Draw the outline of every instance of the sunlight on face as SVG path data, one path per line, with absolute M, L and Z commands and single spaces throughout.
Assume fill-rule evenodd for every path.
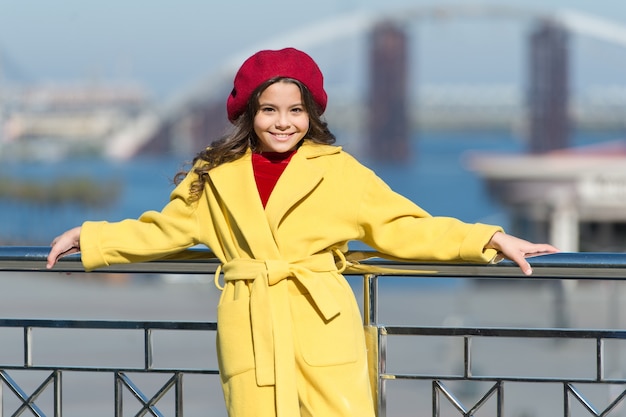
M 281 81 L 271 85 L 263 91 L 259 98 L 259 109 L 254 118 L 254 130 L 259 140 L 259 152 L 276 152 L 283 153 L 294 149 L 306 134 L 309 127 L 309 116 L 304 107 L 299 87 L 293 83 L 285 81 Z

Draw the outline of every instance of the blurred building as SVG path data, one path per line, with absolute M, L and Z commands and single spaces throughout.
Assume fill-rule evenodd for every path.
M 561 149 L 569 146 L 570 124 L 570 116 L 568 110 L 569 101 L 568 40 L 568 32 L 559 25 L 549 22 L 541 22 L 530 36 L 529 81 L 528 105 L 529 113 L 529 151 L 533 153 L 539 153 L 556 149 Z
M 17 157 L 27 159 L 52 159 L 66 155 L 87 154 L 101 155 L 107 144 L 107 140 L 110 135 L 135 119 L 137 115 L 151 105 L 151 98 L 146 90 L 133 84 L 93 83 L 77 83 L 68 85 L 59 84 L 26 86 L 3 90 L 1 103 L 0 157 Z
M 529 48 L 529 83 L 527 99 L 527 153 L 520 155 L 475 155 L 468 160 L 470 168 L 483 178 L 490 196 L 506 208 L 511 220 L 510 232 L 533 241 L 551 243 L 564 251 L 617 252 L 626 250 L 626 141 L 617 141 L 579 148 L 569 148 L 572 128 L 595 130 L 614 117 L 615 133 L 623 132 L 626 113 L 607 104 L 612 100 L 608 93 L 601 102 L 569 98 L 569 32 L 552 21 L 540 21 L 530 37 Z M 624 101 L 624 90 L 618 89 L 621 93 L 612 96 Z
M 409 142 L 410 134 L 408 102 L 408 64 L 407 49 L 408 37 L 404 30 L 396 24 L 390 21 L 384 21 L 374 27 L 370 35 L 369 82 L 368 119 L 366 123 L 368 127 L 368 154 L 375 159 L 383 161 L 406 161 L 410 155 L 410 149 Z
M 474 155 L 468 159 L 469 168 L 483 178 L 490 196 L 506 207 L 511 219 L 511 233 L 536 241 L 550 242 L 565 251 L 606 252 L 622 252 L 626 250 L 626 139 L 578 148 L 572 148 L 536 154 L 518 155 L 488 154 Z

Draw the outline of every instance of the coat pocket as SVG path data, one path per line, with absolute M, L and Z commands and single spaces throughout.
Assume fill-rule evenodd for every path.
M 330 320 L 326 321 L 314 306 L 310 295 L 306 294 L 292 298 L 292 312 L 297 340 L 304 359 L 310 366 L 331 366 L 352 363 L 357 360 L 359 346 L 357 332 L 362 332 L 362 326 L 350 303 L 345 301 L 345 297 L 339 314 Z
M 242 300 L 229 301 L 218 305 L 217 316 L 218 327 L 217 334 L 217 342 L 218 361 L 221 374 L 225 380 L 231 377 L 254 368 L 254 358 L 250 316 L 249 299 L 240 299 Z

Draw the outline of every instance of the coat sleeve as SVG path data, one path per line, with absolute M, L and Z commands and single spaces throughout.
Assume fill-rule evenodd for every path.
M 163 257 L 191 247 L 198 243 L 198 237 L 199 225 L 197 213 L 197 202 L 189 202 L 189 187 L 196 174 L 190 173 L 174 190 L 171 194 L 169 203 L 159 212 L 155 211 L 148 211 L 144 213 L 137 219 L 128 219 L 118 222 L 86 222 L 82 225 L 80 241 L 82 263 L 87 271 L 113 264 L 143 262 Z
M 474 224 L 465 223 L 455 218 L 447 217 L 434 217 L 408 199 L 390 189 L 391 188 L 372 172 L 368 170 L 364 175 L 366 179 L 362 193 L 363 197 L 360 203 L 358 221 L 362 241 L 378 251 L 396 258 L 407 260 L 491 262 L 496 255 L 496 250 L 484 248 L 493 235 L 503 228 L 478 223 Z

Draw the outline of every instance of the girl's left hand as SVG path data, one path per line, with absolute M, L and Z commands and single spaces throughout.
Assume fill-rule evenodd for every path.
M 532 256 L 555 253 L 560 250 L 549 244 L 537 244 L 500 232 L 496 232 L 486 246 L 486 248 L 495 249 L 504 257 L 516 263 L 525 275 L 532 275 L 532 269 L 526 258 Z

